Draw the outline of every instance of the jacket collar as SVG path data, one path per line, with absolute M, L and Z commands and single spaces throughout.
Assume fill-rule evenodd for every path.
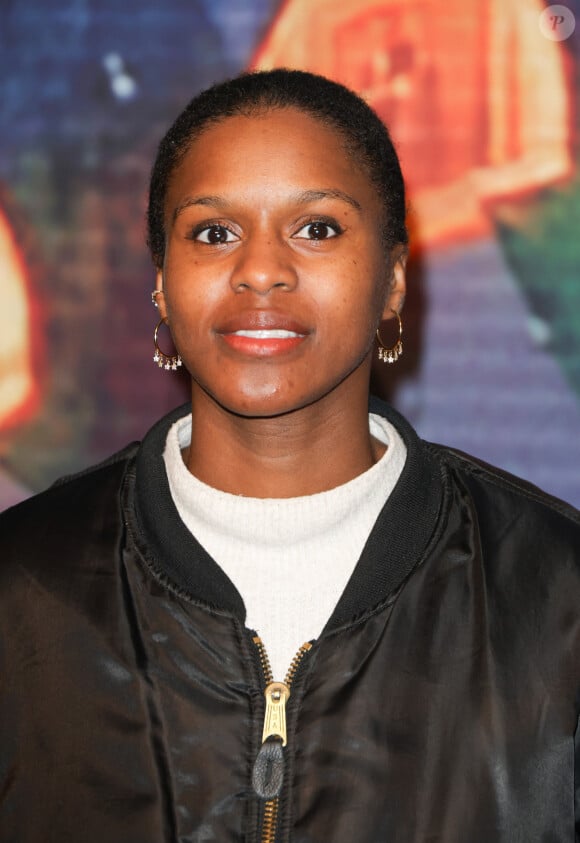
M 370 411 L 384 416 L 397 428 L 407 447 L 407 460 L 398 482 L 378 517 L 351 578 L 325 628 L 325 632 L 349 624 L 386 600 L 393 591 L 401 585 L 423 558 L 434 534 L 443 498 L 443 483 L 441 467 L 431 451 L 399 413 L 379 399 L 371 398 Z M 183 405 L 159 421 L 144 438 L 137 455 L 134 505 L 140 536 L 140 550 L 152 567 L 190 597 L 216 610 L 234 615 L 243 623 L 245 619 L 245 608 L 242 597 L 221 568 L 195 539 L 181 520 L 171 497 L 163 456 L 167 434 L 173 423 L 190 412 L 190 405 Z

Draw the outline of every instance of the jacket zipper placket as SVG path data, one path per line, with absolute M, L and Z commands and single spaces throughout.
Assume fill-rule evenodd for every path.
M 275 682 L 273 676 L 269 658 L 264 645 L 259 636 L 254 636 L 253 642 L 257 648 L 265 684 L 264 694 L 265 698 L 265 709 L 262 739 L 262 748 L 269 739 L 279 740 L 284 748 L 287 742 L 286 719 L 286 703 L 289 698 L 293 681 L 304 656 L 311 650 L 312 645 L 309 641 L 302 645 L 294 657 L 286 674 L 284 682 Z M 275 843 L 279 808 L 280 796 L 264 801 L 262 828 L 260 843 Z

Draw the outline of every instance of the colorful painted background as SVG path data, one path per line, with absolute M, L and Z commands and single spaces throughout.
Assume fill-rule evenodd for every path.
M 405 355 L 396 367 L 376 367 L 373 387 L 402 410 L 424 437 L 458 447 L 525 477 L 570 502 L 580 506 L 580 179 L 578 175 L 580 26 L 564 39 L 559 18 L 542 0 L 286 0 L 172 0 L 163 4 L 149 0 L 32 0 L 20 3 L 0 3 L 0 508 L 47 486 L 59 475 L 81 469 L 143 434 L 153 420 L 188 396 L 184 379 L 156 368 L 152 360 L 152 333 L 156 318 L 149 298 L 154 276 L 144 243 L 144 211 L 149 168 L 159 139 L 175 115 L 200 88 L 250 67 L 294 66 L 324 73 L 360 91 L 388 123 L 399 149 L 409 189 L 409 216 L 413 237 L 410 292 L 405 310 Z M 565 3 L 568 24 L 580 15 L 580 1 Z

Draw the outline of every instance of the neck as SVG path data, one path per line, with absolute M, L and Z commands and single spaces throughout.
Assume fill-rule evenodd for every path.
M 384 446 L 370 436 L 368 424 L 368 394 L 366 388 L 360 396 L 345 401 L 338 388 L 332 394 L 309 406 L 279 416 L 266 418 L 243 417 L 227 411 L 206 394 L 194 389 L 192 404 L 192 444 L 185 454 L 185 461 L 190 472 L 203 482 L 220 490 L 249 497 L 264 498 L 283 498 L 304 496 L 326 491 L 347 482 L 370 468 L 384 453 Z

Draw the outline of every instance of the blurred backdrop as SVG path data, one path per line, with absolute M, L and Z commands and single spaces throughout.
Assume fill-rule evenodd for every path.
M 376 367 L 373 388 L 400 408 L 425 438 L 450 444 L 518 474 L 580 506 L 580 231 L 579 122 L 580 0 L 555 7 L 536 0 L 232 0 L 28 0 L 25 4 L 2 0 L 0 12 L 0 509 L 48 485 L 57 477 L 89 465 L 143 434 L 156 418 L 188 397 L 184 378 L 157 368 L 152 360 L 155 315 L 150 299 L 154 275 L 145 247 L 144 214 L 149 169 L 159 139 L 178 112 L 199 89 L 248 68 L 287 66 L 309 69 L 340 80 L 364 95 L 389 125 L 401 156 L 409 190 L 409 216 L 413 242 L 410 290 L 404 313 L 406 352 L 397 367 Z

